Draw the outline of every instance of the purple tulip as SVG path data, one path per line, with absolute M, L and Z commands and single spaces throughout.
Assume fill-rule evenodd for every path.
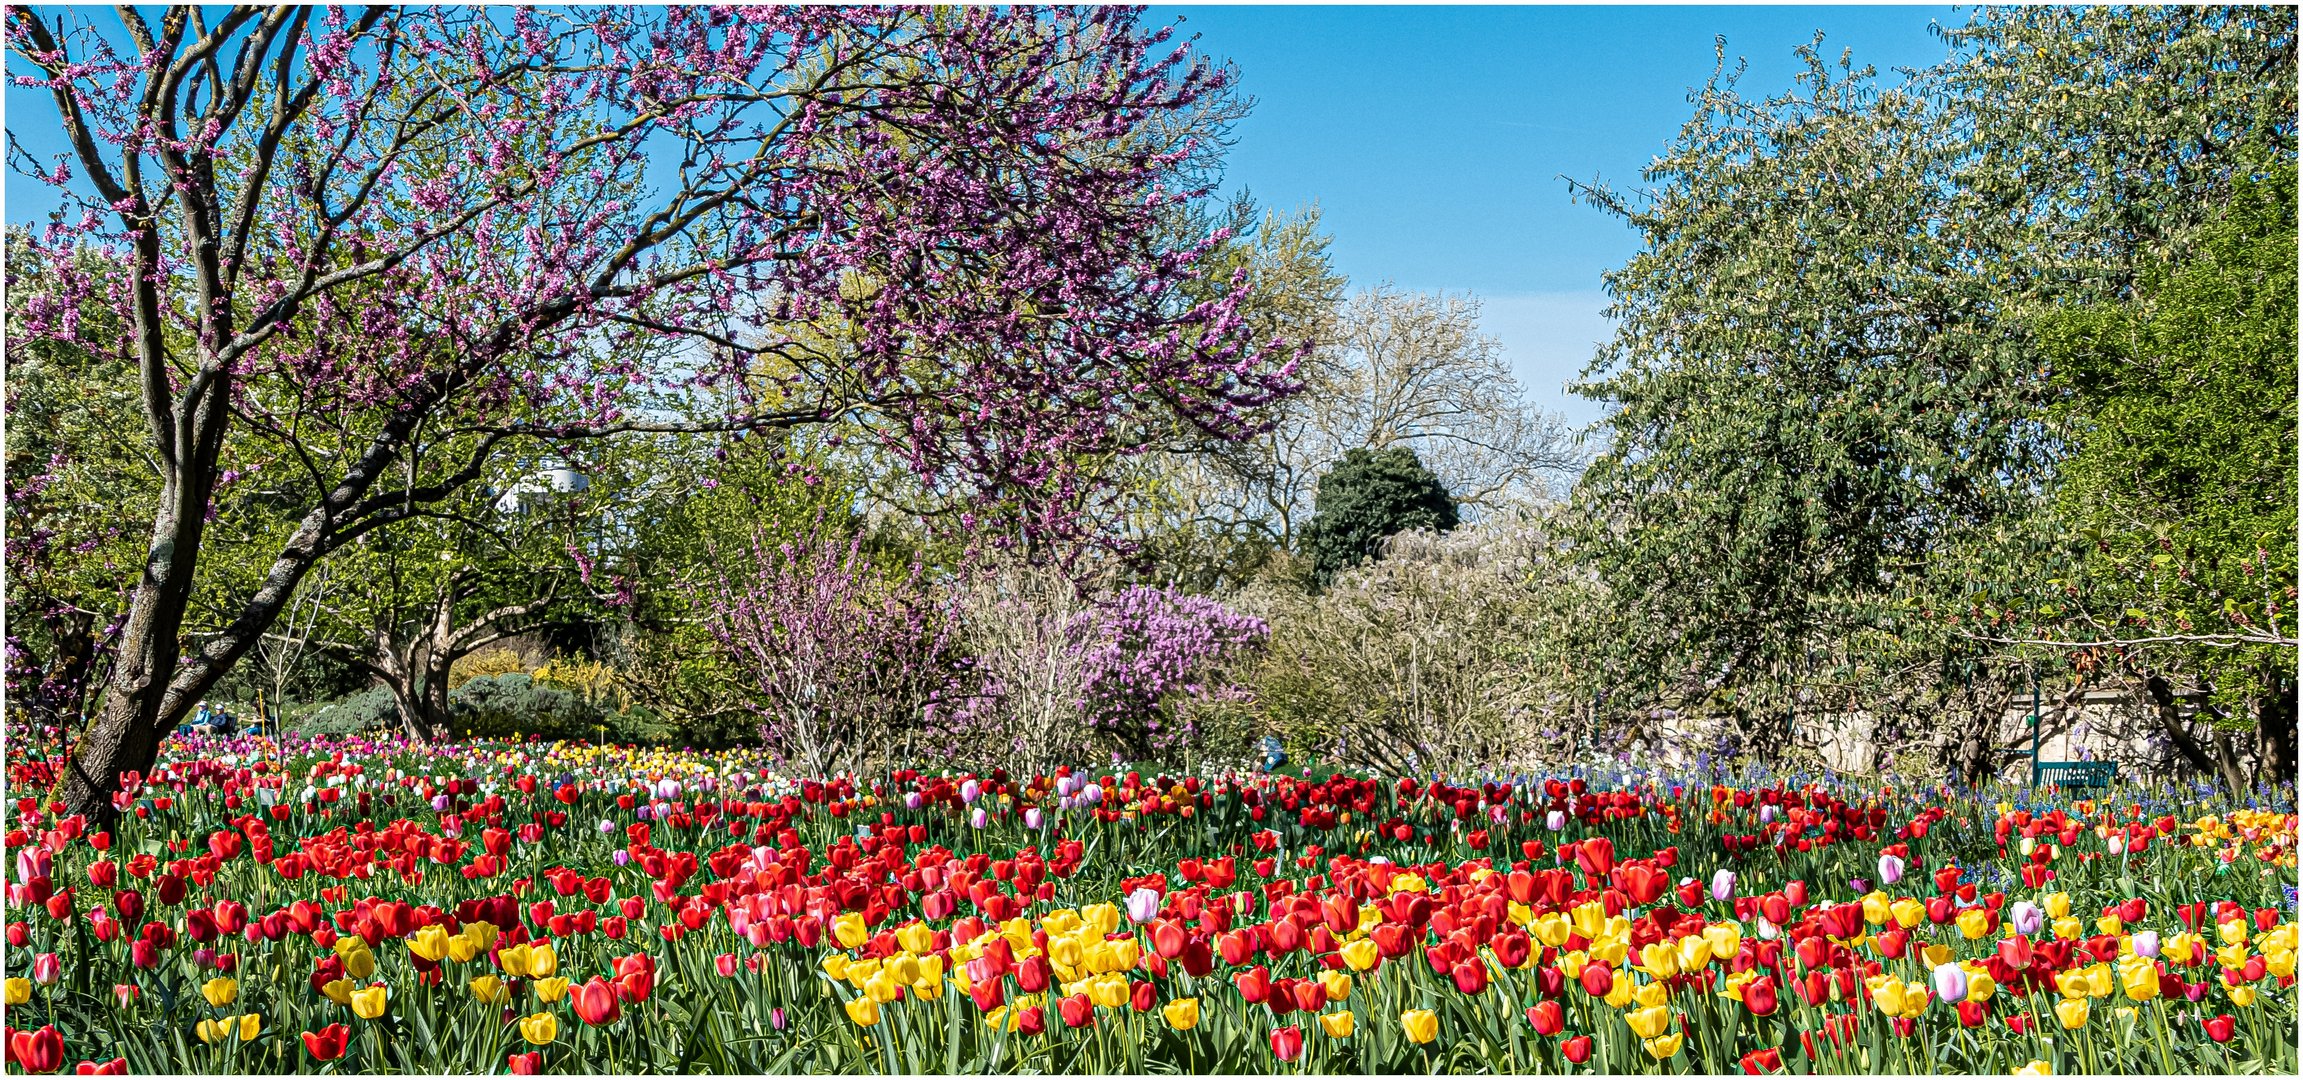
M 1042 827 L 1044 819 L 1042 811 L 1036 807 L 1026 809 L 1023 818 L 1025 827 L 1030 830 L 1038 830 Z
M 2161 952 L 2161 943 L 2158 933 L 2154 931 L 2141 931 L 2132 935 L 2131 942 L 2135 955 L 2148 958 L 2158 957 Z
M 628 849 L 618 848 L 612 854 L 612 860 L 616 865 L 620 867 L 628 865 L 630 861 L 630 855 Z
M 1711 898 L 1716 901 L 1726 901 L 1732 899 L 1735 887 L 1736 875 L 1733 871 L 1723 868 L 1716 871 L 1711 880 L 1709 891 Z
M 1906 867 L 1905 861 L 1900 857 L 1890 854 L 1882 854 L 1877 862 L 1878 878 L 1882 886 L 1893 886 L 1903 878 Z

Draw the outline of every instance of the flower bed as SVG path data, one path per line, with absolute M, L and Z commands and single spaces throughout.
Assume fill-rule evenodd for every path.
M 2010 793 L 1879 790 L 1762 777 L 1695 785 L 1600 774 L 1503 782 L 1101 774 L 787 778 L 756 757 L 563 745 L 176 740 L 103 828 L 35 795 L 44 767 L 11 762 L 6 1003 L 9 1068 L 37 1072 L 821 1072 L 922 1071 L 2295 1072 L 2295 816 L 2177 788 L 2025 803 Z

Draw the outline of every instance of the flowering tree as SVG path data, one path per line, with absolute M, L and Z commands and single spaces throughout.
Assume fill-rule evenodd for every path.
M 1242 287 L 1193 304 L 1175 300 L 1214 236 L 1164 241 L 1160 215 L 1206 190 L 1191 129 L 1228 80 L 1120 10 L 363 8 L 178 8 L 104 24 L 14 7 L 7 20 L 16 85 L 48 89 L 70 154 L 15 164 L 58 186 L 69 203 L 11 284 L 33 292 L 14 331 L 124 357 L 136 366 L 160 495 L 102 705 L 78 746 L 67 799 L 101 814 L 119 775 L 149 766 L 161 734 L 261 638 L 317 561 L 362 535 L 429 513 L 521 441 L 590 439 L 626 432 L 858 425 L 938 490 L 986 493 L 970 524 L 1012 542 L 1077 535 L 1102 462 L 1137 451 L 1146 416 L 1244 437 L 1259 405 L 1291 390 L 1291 363 L 1275 343 L 1251 341 L 1236 313 Z M 212 633 L 186 645 L 186 608 L 203 578 L 203 534 L 219 490 L 252 470 L 261 464 L 289 516 L 270 562 Z M 103 338 L 79 314 L 96 301 L 130 330 Z M 90 273 L 89 250 L 124 272 Z
M 1235 613 L 1218 601 L 1167 587 L 1132 586 L 1100 599 L 1090 597 L 1068 578 L 1047 569 L 1010 566 L 979 571 L 961 594 L 975 683 L 974 696 L 951 714 L 949 725 L 962 744 L 976 742 L 991 759 L 1008 761 L 1021 771 L 1043 770 L 1105 752 L 1136 759 L 1175 749 L 1190 732 L 1187 723 L 1174 720 L 1177 701 L 1236 692 L 1215 680 L 1223 665 L 1261 644 L 1268 630 L 1260 619 Z
M 814 777 L 856 772 L 872 753 L 888 754 L 901 735 L 915 732 L 928 709 L 956 692 L 959 668 L 947 620 L 923 579 L 923 568 L 915 561 L 908 573 L 892 576 L 863 553 L 860 536 L 843 540 L 822 524 L 781 545 L 756 532 L 747 552 L 728 560 L 711 596 L 708 624 L 715 641 L 756 688 L 765 719 L 761 738 Z

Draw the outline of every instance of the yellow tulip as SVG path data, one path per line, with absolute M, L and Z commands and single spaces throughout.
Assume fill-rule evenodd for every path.
M 354 937 L 338 939 L 336 950 L 343 965 L 347 976 L 355 980 L 365 980 L 375 973 L 376 962 L 373 954 L 361 939 Z M 353 946 L 349 949 L 345 948 L 347 941 Z
M 899 1000 L 903 994 L 903 985 L 882 972 L 874 975 L 866 980 L 863 987 L 866 996 L 876 1003 L 889 1003 Z
M 226 1025 L 213 1020 L 204 1019 L 199 1021 L 195 1028 L 195 1033 L 198 1039 L 204 1043 L 213 1043 L 226 1037 Z
M 1130 989 L 1126 980 L 1116 975 L 1106 974 L 1090 980 L 1085 989 L 1092 1002 L 1099 1006 L 1107 1008 L 1119 1008 L 1128 1004 Z
M 2075 1030 L 2084 1026 L 2088 1020 L 2090 1008 L 2088 1000 L 2083 998 L 2068 999 L 2055 1003 L 2054 1014 L 2065 1029 Z
M 852 949 L 860 946 L 869 939 L 868 929 L 862 915 L 852 912 L 839 915 L 834 919 L 833 928 L 835 940 L 844 948 Z M 876 1010 L 874 1010 L 874 1022 L 876 1022 Z
M 385 1015 L 388 999 L 388 993 L 386 987 L 376 986 L 370 988 L 355 990 L 350 993 L 350 1003 L 356 1015 L 364 1019 L 374 1020 Z
M 1677 959 L 1679 969 L 1684 972 L 1699 972 L 1712 960 L 1712 950 L 1709 942 L 1704 936 L 1692 934 L 1678 940 Z
M 1640 952 L 1642 967 L 1657 978 L 1666 978 L 1678 973 L 1679 969 L 1677 952 L 1669 944 L 1657 942 L 1643 947 Z
M 1931 943 L 1922 947 L 1921 952 L 1922 958 L 1929 969 L 1935 968 L 1951 961 L 1952 953 L 1949 947 L 1945 945 Z
M 527 976 L 533 978 L 543 978 L 555 975 L 558 967 L 558 960 L 555 946 L 549 942 L 538 942 L 529 947 L 527 961 Z
M 1982 938 L 1989 931 L 1989 913 L 1980 908 L 1969 908 L 1959 912 L 1956 918 L 1957 925 L 1963 937 L 1968 940 L 1976 940 Z
M 1678 1053 L 1684 1043 L 1684 1034 L 1676 1032 L 1667 1036 L 1642 1040 L 1642 1046 L 1650 1056 L 1658 1060 L 1666 1059 Z
M 1102 903 L 1085 907 L 1081 911 L 1082 922 L 1093 928 L 1097 936 L 1108 935 L 1116 931 L 1121 917 L 1117 904 Z
M 1568 918 L 1555 912 L 1547 912 L 1532 919 L 1529 925 L 1533 935 L 1545 945 L 1555 947 L 1564 945 L 1575 928 Z
M 570 985 L 569 980 L 563 977 L 553 977 L 534 981 L 532 985 L 539 1000 L 545 1003 L 555 1003 L 567 995 Z
M 2236 969 L 2244 967 L 2251 952 L 2244 942 L 2236 942 L 2223 945 L 2216 950 L 2215 957 L 2219 965 L 2225 968 Z
M 2244 944 L 2248 939 L 2247 925 L 2244 921 L 2235 919 L 2217 924 L 2217 930 L 2220 940 L 2226 944 Z
M 1872 998 L 1879 1009 L 1884 1013 L 1890 1015 L 1900 1015 L 1904 1007 L 1904 982 L 1892 976 L 1882 976 L 1878 985 L 1872 988 Z
M 1436 1038 L 1438 1031 L 1438 1019 L 1435 1012 L 1428 1010 L 1407 1010 L 1400 1015 L 1403 1031 L 1410 1040 L 1418 1044 L 1429 1044 Z
M 1419 875 L 1411 873 L 1402 873 L 1395 876 L 1392 881 L 1390 889 L 1394 892 L 1407 892 L 1418 893 L 1425 892 L 1428 888 L 1428 884 L 1424 878 Z
M 882 966 L 889 977 L 901 984 L 908 985 L 920 980 L 920 966 L 916 957 L 908 953 L 902 953 L 887 959 Z
M 2256 1001 L 2257 989 L 2251 985 L 2231 986 L 2228 991 L 2230 999 L 2234 1005 L 2243 1007 L 2251 1005 Z
M 1348 1038 L 1353 1034 L 1355 1021 L 1354 1014 L 1348 1011 L 1339 1011 L 1330 1013 L 1324 1013 L 1319 1016 L 1320 1025 L 1328 1037 L 1339 1039 Z
M 852 960 L 844 954 L 835 952 L 824 955 L 820 962 L 821 970 L 835 980 L 842 980 L 847 977 L 846 972 Z
M 1987 1002 L 1995 992 L 1996 984 L 1987 972 L 1970 972 L 1968 979 L 1968 992 L 1966 1000 L 1973 1002 Z
M 2053 1067 L 2047 1062 L 2035 1059 L 2026 1065 L 2012 1070 L 2011 1075 L 2024 1076 L 2045 1076 L 2054 1075 Z
M 1917 926 L 1926 916 L 1925 905 L 1914 898 L 1904 897 L 1896 900 L 1890 904 L 1890 913 L 1901 928 L 1910 929 Z
M 1733 923 L 1707 925 L 1702 934 L 1710 948 L 1711 957 L 1723 961 L 1731 960 L 1739 949 L 1741 937 L 1741 927 Z
M 1582 969 L 1588 961 L 1586 954 L 1581 950 L 1564 952 L 1559 958 L 1558 965 L 1564 976 L 1569 979 L 1575 979 L 1579 977 Z
M 2052 932 L 2057 939 L 2071 940 L 2077 939 L 2083 932 L 2083 925 L 2076 917 L 2064 916 L 2054 920 L 2052 924 Z
M 1861 898 L 1865 921 L 1872 925 L 1884 925 L 1891 917 L 1891 904 L 1888 898 L 1882 893 L 1875 891 Z
M 229 977 L 220 976 L 209 980 L 201 985 L 201 995 L 211 1006 L 220 1008 L 235 1001 L 237 997 L 237 982 Z
M 522 1038 L 530 1044 L 538 1046 L 548 1045 L 556 1039 L 558 1024 L 555 1015 L 549 1012 L 537 1012 L 519 1021 L 519 1028 Z
M 1636 987 L 1633 993 L 1633 1000 L 1642 1007 L 1652 1007 L 1664 1005 L 1668 1001 L 1669 988 L 1659 982 L 1650 982 Z
M 410 952 L 428 962 L 436 963 L 448 955 L 450 946 L 449 936 L 444 926 L 433 924 L 421 928 L 407 938 L 407 946 Z
M 1606 925 L 1607 917 L 1605 907 L 1597 902 L 1587 902 L 1574 909 L 1571 914 L 1573 929 L 1589 940 L 1597 940 L 1602 934 Z
M 2069 916 L 2071 908 L 2071 896 L 2066 892 L 2056 892 L 2045 897 L 2043 905 L 2046 916 L 2058 919 Z
M 1623 976 L 1617 976 L 1609 992 L 1602 998 L 1611 1008 L 1624 1009 L 1634 1002 L 1635 989 L 1630 978 Z
M 32 984 L 28 978 L 10 977 L 5 980 L 4 1002 L 10 1006 L 25 1004 L 30 1000 Z
M 449 938 L 447 944 L 447 957 L 451 960 L 459 963 L 470 962 L 486 948 L 468 926 L 466 932 Z M 473 924 L 474 926 L 487 924 Z
M 472 995 L 480 1001 L 492 1004 L 500 1004 L 508 1000 L 509 995 L 501 979 L 493 975 L 481 975 L 470 980 L 468 987 Z
M 1534 915 L 1533 910 L 1526 905 L 1516 901 L 1508 901 L 1507 906 L 1507 918 L 1513 925 L 1526 926 L 1532 921 Z
M 2129 999 L 2139 1001 L 2149 1000 L 2159 995 L 2159 984 L 2157 971 L 2148 963 L 2136 958 L 2129 958 L 2138 962 L 2123 964 L 2119 971 L 2120 982 Z
M 1667 1029 L 1671 1020 L 1671 1011 L 1662 1005 L 1656 1005 L 1624 1013 L 1627 1023 L 1635 1033 L 1643 1039 L 1656 1037 Z
M 1197 998 L 1178 998 L 1167 1003 L 1162 1009 L 1162 1015 L 1170 1028 L 1179 1031 L 1188 1031 L 1196 1027 L 1200 1019 L 1200 1008 Z
M 935 935 L 933 929 L 923 923 L 913 923 L 896 931 L 896 941 L 905 951 L 917 955 L 933 952 Z
M 261 1033 L 262 1019 L 259 1014 L 251 1013 L 237 1018 L 237 1035 L 240 1041 L 250 1041 L 254 1039 Z M 227 1020 L 227 1025 L 233 1022 Z
M 1333 970 L 1322 973 L 1320 980 L 1330 1002 L 1340 1002 L 1349 999 L 1353 986 L 1353 981 L 1348 974 Z
M 1051 935 L 1048 943 L 1047 956 L 1052 965 L 1065 968 L 1078 968 L 1086 958 L 1087 948 L 1076 935 L 1059 937 Z
M 844 1009 L 849 1019 L 859 1027 L 872 1027 L 880 1021 L 880 1012 L 878 1003 L 868 997 L 858 997 L 845 1002 Z
M 2105 935 L 2118 935 L 2122 933 L 2124 924 L 2117 914 L 2104 914 L 2097 919 L 2096 924 L 2099 933 Z
M 340 1005 L 350 1005 L 352 991 L 357 986 L 348 979 L 335 979 L 321 987 L 321 993 L 330 1000 Z
M 1380 951 L 1373 940 L 1364 938 L 1344 944 L 1339 951 L 1345 964 L 1353 970 L 1363 972 L 1372 969 L 1381 959 Z
M 1142 952 L 1140 944 L 1134 939 L 1120 939 L 1108 943 L 1108 954 L 1114 966 L 1109 970 L 1118 971 L 1133 970 L 1141 960 Z

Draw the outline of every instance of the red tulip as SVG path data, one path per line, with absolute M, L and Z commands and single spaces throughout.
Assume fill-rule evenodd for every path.
M 507 1063 L 508 1071 L 515 1075 L 530 1075 L 539 1074 L 542 1069 L 542 1057 L 540 1052 L 532 1052 L 512 1054 L 508 1056 Z
M 1015 973 L 1019 988 L 1026 993 L 1037 993 L 1046 989 L 1052 978 L 1052 968 L 1044 955 L 1035 955 L 1027 958 L 1017 965 Z
M 1252 1004 L 1265 1002 L 1270 996 L 1271 985 L 1269 971 L 1261 965 L 1256 965 L 1251 969 L 1233 974 L 1233 981 L 1235 986 L 1245 1000 Z
M 1277 1059 L 1283 1062 L 1293 1062 L 1302 1055 L 1304 1046 L 1304 1036 L 1300 1027 L 1291 1026 L 1272 1030 L 1270 1038 L 1272 1051 Z
M 1614 979 L 1611 966 L 1601 960 L 1585 964 L 1578 977 L 1583 988 L 1591 997 L 1604 997 L 1612 990 Z
M 329 1025 L 317 1032 L 303 1032 L 301 1038 L 307 1052 L 316 1060 L 322 1062 L 332 1062 L 344 1056 L 350 1036 L 349 1030 L 342 1022 Z
M 1059 1015 L 1067 1028 L 1083 1028 L 1092 1026 L 1094 1019 L 1094 1005 L 1085 993 L 1059 999 Z
M 1476 958 L 1457 962 L 1451 970 L 1450 974 L 1456 988 L 1464 994 L 1479 994 L 1488 987 L 1488 972 L 1485 963 Z
M 1778 988 L 1774 978 L 1763 976 L 1745 984 L 1742 989 L 1742 1001 L 1753 1016 L 1763 1017 L 1773 1015 L 1778 1007 Z
M 1752 1075 L 1763 1075 L 1776 1073 L 1784 1069 L 1780 1051 L 1772 1047 L 1750 1051 L 1738 1061 L 1744 1073 Z
M 2216 1043 L 2224 1043 L 2231 1040 L 2235 1033 L 2235 1018 L 2227 1013 L 2210 1018 L 2206 1018 L 2201 1021 L 2206 1034 Z
M 1151 982 L 1137 981 L 1131 983 L 1130 1000 L 1131 1008 L 1139 1012 L 1149 1012 L 1157 1002 L 1157 988 Z
M 573 1007 L 579 1018 L 588 1024 L 599 1025 L 610 1023 L 617 1019 L 620 1014 L 617 992 L 606 980 L 598 976 L 594 976 L 572 991 Z
M 1526 1015 L 1533 1028 L 1540 1034 L 1547 1036 L 1555 1036 L 1564 1029 L 1564 1014 L 1561 1004 L 1555 1001 L 1543 1001 L 1527 1010 Z
M 74 1069 L 75 1075 L 125 1075 L 127 1071 L 126 1059 L 117 1057 L 111 1061 L 100 1063 L 89 1061 L 80 1062 Z
M 1962 1026 L 1970 1028 L 1980 1026 L 1986 1018 L 1986 1009 L 1983 1003 L 1974 1001 L 1957 1002 L 1956 1010 Z
M 1563 1054 L 1571 1063 L 1582 1064 L 1590 1058 L 1593 1048 L 1593 1039 L 1589 1036 L 1576 1036 L 1565 1041 L 1562 1045 Z
M 52 1025 L 45 1025 L 36 1031 L 15 1031 L 8 1035 L 8 1048 L 16 1063 L 27 1072 L 38 1074 L 55 1072 L 62 1066 L 63 1048 L 61 1036 Z

